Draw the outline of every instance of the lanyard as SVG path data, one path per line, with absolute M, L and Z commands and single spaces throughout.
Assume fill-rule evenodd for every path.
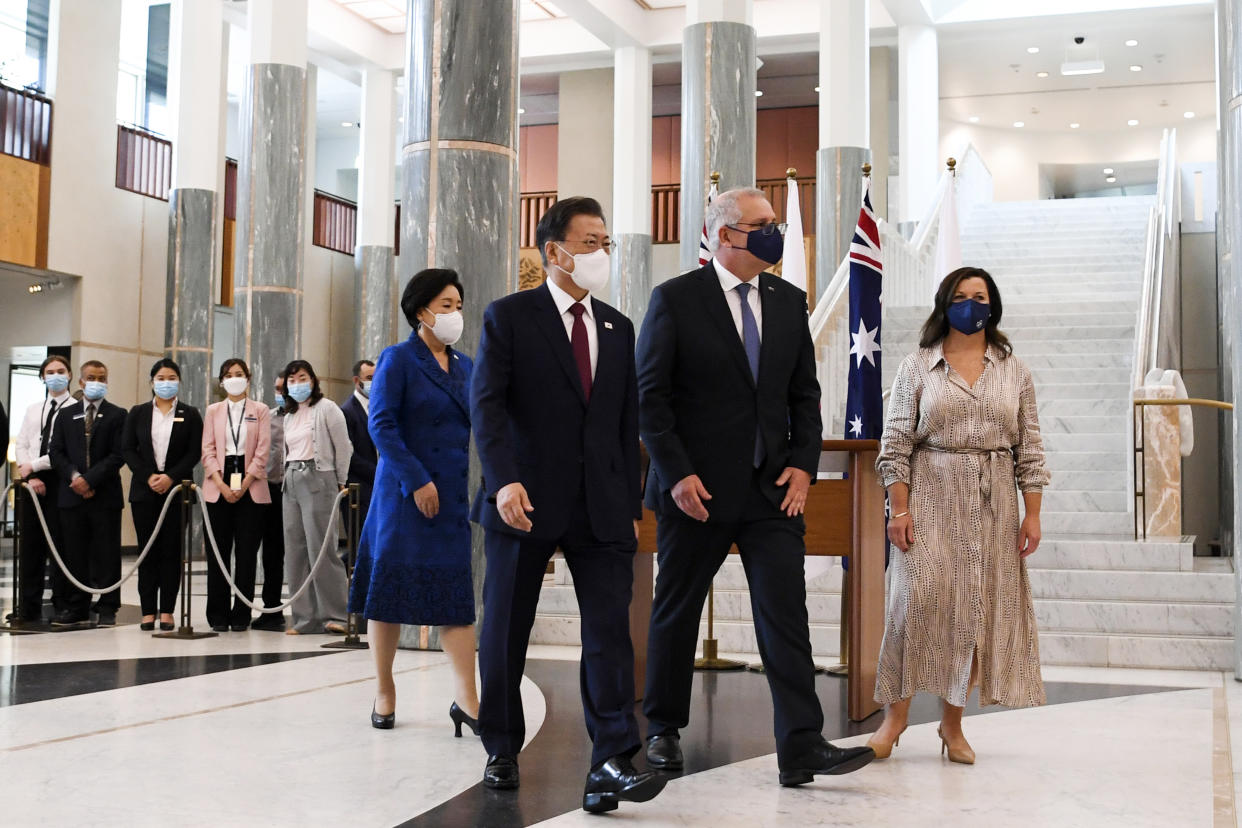
M 226 401 L 226 412 L 230 433 L 233 438 L 233 445 L 236 452 L 240 455 L 244 455 L 244 450 L 239 446 L 241 430 L 244 424 L 244 413 L 245 407 L 243 402 L 243 409 L 236 430 L 233 429 L 233 422 L 231 416 L 231 403 Z

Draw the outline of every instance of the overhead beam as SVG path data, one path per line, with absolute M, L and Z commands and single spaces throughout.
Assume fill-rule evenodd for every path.
M 933 25 L 935 21 L 931 4 L 931 0 L 882 0 L 882 4 L 892 18 L 895 24 L 899 26 L 908 25 Z

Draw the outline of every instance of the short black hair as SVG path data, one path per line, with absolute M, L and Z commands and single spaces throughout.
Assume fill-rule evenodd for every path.
M 296 412 L 299 404 L 288 393 L 288 377 L 304 370 L 311 377 L 312 385 L 311 396 L 307 399 L 308 404 L 312 406 L 322 399 L 323 395 L 320 385 L 320 381 L 311 364 L 305 360 L 293 360 L 285 367 L 282 377 L 285 381 L 286 389 L 284 407 L 285 412 L 289 414 Z
M 361 369 L 366 366 L 374 367 L 375 363 L 368 359 L 362 359 L 355 363 L 352 370 L 352 376 L 356 377 L 360 376 Z
M 450 286 L 455 286 L 464 301 L 464 290 L 456 270 L 441 268 L 429 268 L 416 273 L 405 286 L 400 302 L 400 307 L 410 327 L 417 329 L 419 324 L 417 318 L 418 312 L 429 306 L 440 293 Z
M 39 373 L 40 378 L 42 378 L 47 367 L 54 362 L 60 362 L 65 368 L 67 373 L 72 375 L 72 368 L 68 359 L 60 355 L 53 354 L 47 356 L 40 366 Z
M 226 374 L 232 367 L 237 366 L 241 368 L 247 380 L 251 378 L 251 372 L 248 366 L 244 360 L 239 358 L 229 358 L 222 363 L 219 372 L 219 379 L 222 383 Z
M 543 264 L 547 266 L 546 244 L 550 241 L 562 241 L 574 217 L 581 215 L 594 216 L 606 221 L 602 206 L 595 198 L 576 196 L 556 201 L 539 219 L 536 230 L 536 242 Z
M 88 368 L 99 368 L 107 371 L 106 365 L 100 361 L 92 359 L 85 362 L 80 366 L 80 373 L 85 373 Z
M 176 373 L 179 381 L 181 378 L 181 370 L 178 364 L 170 358 L 165 357 L 158 360 L 153 364 L 150 370 L 150 378 L 153 380 L 156 374 L 162 369 L 166 368 L 170 369 Z

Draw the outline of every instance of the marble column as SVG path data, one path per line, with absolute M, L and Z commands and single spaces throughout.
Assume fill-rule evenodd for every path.
M 754 185 L 756 156 L 756 112 L 757 62 L 755 29 L 747 22 L 751 4 L 720 0 L 688 4 L 687 26 L 683 34 L 682 78 L 680 264 L 683 271 L 698 267 L 698 250 L 711 171 L 721 172 L 719 191 Z
M 249 0 L 250 58 L 240 112 L 241 147 L 238 167 L 235 251 L 235 317 L 234 352 L 251 366 L 253 387 L 267 394 L 281 368 L 300 354 L 306 199 L 307 7 L 304 0 Z
M 820 18 L 819 105 L 819 149 L 817 155 L 815 297 L 825 296 L 829 283 L 848 251 L 857 221 L 862 185 L 861 166 L 871 160 L 870 139 L 870 86 L 869 13 L 867 0 L 821 0 Z
M 489 303 L 518 289 L 519 185 L 517 146 L 519 0 L 499 0 L 486 4 L 471 0 L 409 0 L 407 23 L 407 77 L 400 179 L 401 210 L 399 283 L 402 288 L 415 273 L 430 266 L 457 269 L 463 283 L 465 328 L 458 349 L 472 356 L 478 348 L 483 312 Z M 482 532 L 473 532 L 473 566 L 480 621 L 483 568 Z M 435 630 L 406 628 L 401 639 L 405 646 L 437 646 Z M 480 479 L 481 469 L 472 451 L 469 474 L 472 484 Z
M 358 202 L 357 245 L 355 251 L 355 286 L 354 359 L 376 359 L 382 350 L 395 342 L 396 305 L 394 240 L 395 120 L 394 77 L 392 71 L 368 69 L 363 76 L 360 187 Z
M 654 283 L 652 268 L 651 205 L 652 76 L 650 50 L 644 47 L 621 47 L 615 51 L 614 109 L 612 242 L 612 288 L 611 303 L 634 322 L 636 329 L 640 328 Z
M 220 143 L 221 103 L 223 98 L 224 30 L 221 0 L 176 0 L 172 6 L 170 41 L 169 97 L 174 125 L 172 189 L 169 196 L 169 227 L 165 329 L 165 352 L 182 367 L 183 385 L 181 399 L 202 410 L 213 400 L 212 333 L 216 278 L 219 267 L 219 226 L 217 222 L 217 183 L 223 163 Z
M 890 222 L 919 222 L 932 203 L 940 173 L 939 148 L 938 34 L 933 26 L 911 24 L 898 27 L 899 165 L 898 204 L 889 206 Z

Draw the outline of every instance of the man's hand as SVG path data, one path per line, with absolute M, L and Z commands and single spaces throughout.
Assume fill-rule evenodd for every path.
M 672 490 L 672 496 L 676 505 L 688 516 L 701 522 L 707 522 L 709 515 L 703 502 L 713 499 L 697 475 L 689 475 L 676 483 Z
M 525 532 L 530 532 L 534 525 L 526 514 L 534 511 L 527 492 L 521 482 L 513 482 L 501 488 L 497 494 L 497 509 L 503 521 L 512 528 Z
M 81 497 L 87 497 L 89 492 L 91 491 L 91 487 L 83 476 L 79 476 L 71 481 L 70 487 L 73 492 Z
M 433 481 L 428 483 L 416 490 L 413 494 L 416 505 L 422 515 L 427 519 L 433 519 L 438 513 L 439 509 L 438 490 Z
M 788 517 L 792 517 L 803 514 L 811 480 L 810 476 L 806 471 L 792 467 L 786 467 L 776 481 L 777 487 L 789 484 L 780 508 Z
M 44 496 L 46 493 L 46 487 L 42 480 L 35 478 L 29 480 L 27 484 L 29 487 L 32 493 L 38 496 Z
M 634 534 L 637 541 L 640 536 L 640 523 L 636 518 L 633 522 Z

